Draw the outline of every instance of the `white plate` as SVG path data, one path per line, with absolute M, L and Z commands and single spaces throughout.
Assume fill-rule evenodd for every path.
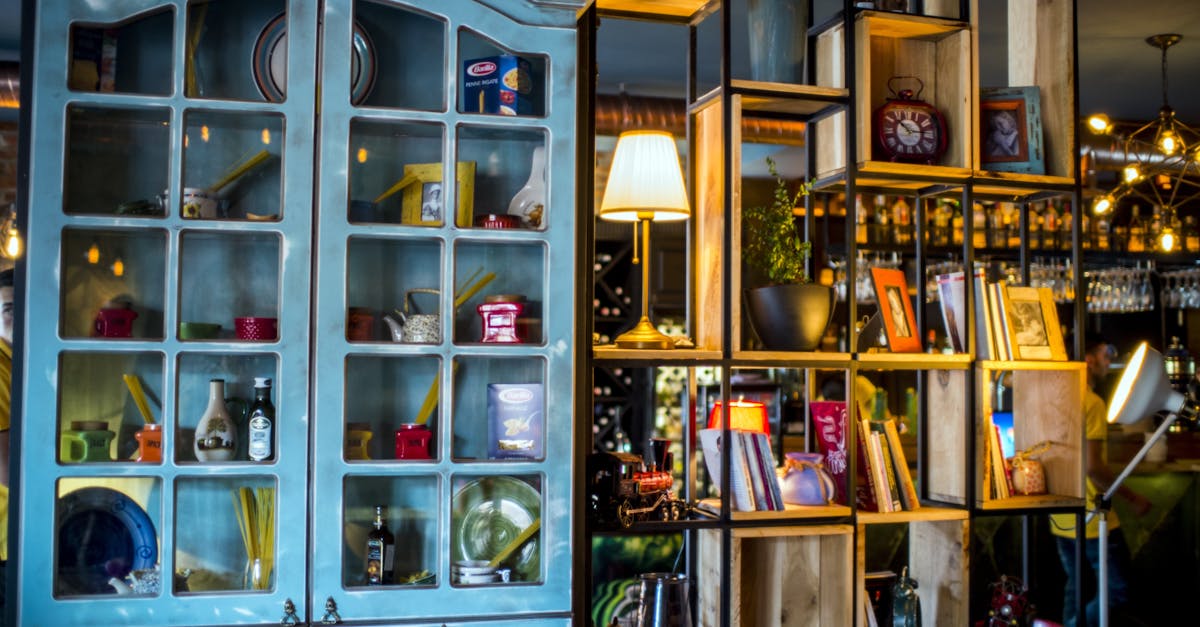
M 256 84 L 263 97 L 270 102 L 282 102 L 286 96 L 287 68 L 287 14 L 283 13 L 269 21 L 258 37 L 253 51 L 252 68 Z M 371 91 L 376 75 L 375 51 L 366 31 L 356 22 L 354 26 L 351 62 L 351 102 L 356 105 L 361 103 Z

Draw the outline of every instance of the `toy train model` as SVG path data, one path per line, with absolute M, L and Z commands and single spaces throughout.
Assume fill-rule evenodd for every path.
M 598 452 L 590 455 L 588 460 L 589 502 L 594 520 L 601 525 L 619 523 L 621 527 L 627 528 L 638 522 L 654 520 L 672 521 L 682 519 L 689 508 L 672 491 L 674 479 L 669 470 L 660 470 L 655 466 L 648 470 L 642 456 L 620 452 Z M 662 468 L 671 468 L 671 455 L 666 453 L 659 458 L 666 458 Z

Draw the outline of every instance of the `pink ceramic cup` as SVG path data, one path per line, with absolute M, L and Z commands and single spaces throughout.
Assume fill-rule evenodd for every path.
M 263 341 L 274 341 L 277 337 L 277 318 L 271 317 L 238 317 L 234 319 L 236 337 L 240 340 Z

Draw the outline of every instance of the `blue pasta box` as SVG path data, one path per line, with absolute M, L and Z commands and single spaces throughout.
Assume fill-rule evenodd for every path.
M 531 64 L 527 59 L 513 55 L 501 55 L 464 61 L 463 77 L 464 97 L 462 108 L 464 112 L 470 112 L 509 115 L 537 115 L 540 102 Z
M 489 443 L 489 459 L 543 459 L 544 398 L 543 385 L 539 383 L 505 384 L 488 384 L 487 404 Z

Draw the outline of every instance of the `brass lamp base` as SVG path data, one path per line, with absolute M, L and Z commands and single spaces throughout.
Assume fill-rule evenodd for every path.
M 632 349 L 674 349 L 674 340 L 657 330 L 646 316 L 642 316 L 637 325 L 629 331 L 618 336 L 615 341 L 615 345 L 619 348 Z

